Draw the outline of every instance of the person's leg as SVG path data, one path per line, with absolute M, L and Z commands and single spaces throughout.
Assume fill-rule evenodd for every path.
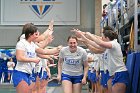
M 94 93 L 95 92 L 97 87 L 96 86 L 96 72 L 95 71 L 91 73 L 91 77 L 92 87 L 92 93 Z
M 48 80 L 41 80 L 40 89 L 41 89 L 41 93 L 46 93 L 46 87 L 48 83 Z
M 30 82 L 29 76 L 31 75 L 20 71 L 16 71 L 16 69 L 13 74 L 13 79 L 12 77 L 13 81 L 14 88 L 15 86 L 16 88 L 16 93 L 31 93 L 30 90 L 31 89 L 30 86 L 31 83 Z
M 108 90 L 108 88 L 106 87 L 104 87 L 104 93 L 109 93 Z
M 73 84 L 73 92 L 71 93 L 81 93 L 82 88 L 82 84 L 80 83 L 75 83 L 77 84 Z
M 37 86 L 36 82 L 37 76 L 35 73 L 32 73 L 32 77 L 31 75 L 30 80 L 32 83 L 30 85 L 30 91 L 32 91 L 32 93 L 37 93 Z
M 116 84 L 112 86 L 112 93 L 125 93 L 126 89 L 126 85 L 123 83 L 116 83 Z
M 102 85 L 100 87 L 100 93 L 104 93 L 104 89 Z
M 114 77 L 112 81 L 112 92 L 115 93 L 125 93 L 126 89 L 126 87 L 128 84 L 129 79 L 128 76 L 128 72 L 126 71 L 121 71 L 123 72 L 119 72 L 115 73 Z
M 31 93 L 37 93 L 36 89 L 36 85 L 35 82 L 32 82 L 30 85 L 30 89 Z
M 99 77 L 99 73 L 100 72 L 96 71 L 96 84 L 95 82 L 96 90 L 95 89 L 96 93 L 100 93 L 100 86 Z
M 88 92 L 91 93 L 92 89 L 92 83 L 90 79 L 88 82 Z
M 108 88 L 101 85 L 100 90 L 101 90 L 100 93 L 109 93 L 108 90 Z
M 30 89 L 28 84 L 24 81 L 23 80 L 17 85 L 16 89 L 16 93 L 30 93 L 29 90 Z
M 107 82 L 108 89 L 108 93 L 112 93 L 112 79 L 110 78 Z
M 104 93 L 103 90 L 103 85 L 101 83 L 101 76 L 99 76 L 99 82 L 98 80 L 99 88 L 99 93 Z
M 10 72 L 8 72 L 8 80 L 10 80 L 11 76 Z
M 91 86 L 92 84 L 92 93 L 96 92 L 95 91 L 95 87 L 96 89 L 95 83 L 92 82 Z
M 100 86 L 99 79 L 96 84 L 97 84 L 97 93 L 100 93 L 100 89 L 101 91 Z
M 40 93 L 40 81 L 35 81 L 37 82 L 33 82 L 33 84 L 31 84 L 30 88 L 32 91 L 32 93 Z
M 48 83 L 48 80 L 49 76 L 48 76 L 46 71 L 43 71 L 43 75 L 41 77 L 41 82 L 40 87 L 41 93 L 46 93 L 46 87 Z
M 40 80 L 39 76 L 37 76 L 36 83 L 36 87 L 37 93 L 41 93 L 40 86 Z
M 72 93 L 72 82 L 68 80 L 63 80 L 62 83 L 62 85 L 64 93 Z

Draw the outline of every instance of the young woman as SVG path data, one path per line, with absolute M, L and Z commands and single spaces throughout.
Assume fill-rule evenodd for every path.
M 30 86 L 30 80 L 29 78 L 32 73 L 32 71 L 34 67 L 40 60 L 41 59 L 36 56 L 37 54 L 35 53 L 42 54 L 54 54 L 59 52 L 59 48 L 49 49 L 43 49 L 36 46 L 34 42 L 35 39 L 38 38 L 39 34 L 38 29 L 32 24 L 24 24 L 26 25 L 22 28 L 25 30 L 25 39 L 23 39 L 18 42 L 17 41 L 16 50 L 16 54 L 17 64 L 15 68 L 15 70 L 13 74 L 13 83 L 16 88 L 16 93 L 30 93 L 30 89 L 31 91 L 29 84 Z
M 12 58 L 11 57 L 7 63 L 8 71 L 8 80 L 12 79 L 11 78 L 12 73 L 13 75 L 14 66 L 15 68 L 15 63 L 14 63 Z
M 64 92 L 65 93 L 81 93 L 82 84 L 86 84 L 86 81 L 88 69 L 88 64 L 87 60 L 88 62 L 87 54 L 85 50 L 85 49 L 82 48 L 78 46 L 77 39 L 75 36 L 69 36 L 67 42 L 68 42 L 68 46 L 62 48 L 59 54 L 58 69 L 58 74 L 57 78 L 60 82 L 62 79 L 62 84 Z
M 98 78 L 99 75 L 97 74 L 97 72 L 99 68 L 99 63 L 98 60 L 99 60 L 97 54 L 90 54 L 90 55 L 88 55 L 88 58 L 89 59 L 88 62 L 89 62 L 90 71 L 88 75 L 89 75 L 89 79 L 91 83 L 91 88 L 92 88 L 92 90 L 91 93 L 95 93 L 98 92 L 100 90 L 98 89 L 98 81 L 99 79 Z M 90 57 L 91 57 L 91 58 Z M 89 58 L 90 58 L 90 59 Z

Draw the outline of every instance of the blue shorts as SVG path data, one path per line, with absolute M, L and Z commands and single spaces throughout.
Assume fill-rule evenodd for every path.
M 97 81 L 96 75 L 96 71 L 95 71 L 91 73 L 90 78 L 92 83 L 96 83 Z
M 45 71 L 43 71 L 43 77 L 42 75 L 41 80 L 47 80 L 48 78 L 47 72 Z
M 71 84 L 81 83 L 83 78 L 83 75 L 77 76 L 72 76 L 65 74 L 62 73 L 61 78 L 62 81 L 65 80 L 71 81 L 73 83 Z
M 36 82 L 36 79 L 38 75 L 40 79 L 41 77 L 42 79 L 42 67 L 41 70 L 38 74 L 38 71 L 36 74 L 34 70 L 32 72 L 32 76 L 31 74 L 30 79 L 32 82 Z
M 91 73 L 89 69 L 88 72 L 88 80 L 91 80 Z
M 13 72 L 13 70 L 8 70 L 8 73 L 12 74 Z
M 15 70 L 14 70 L 12 79 L 13 79 L 14 88 L 15 86 L 16 88 L 18 84 L 23 80 L 29 85 L 31 84 L 30 81 L 29 76 L 30 78 L 30 74 L 23 72 Z
M 101 73 L 101 80 L 100 84 L 105 88 L 107 87 L 107 82 L 110 78 L 108 70 L 106 70 L 106 74 L 104 71 L 100 71 Z
M 121 72 L 116 72 L 113 78 L 112 79 L 112 86 L 116 84 L 117 83 L 123 83 L 127 86 L 128 86 L 129 78 L 129 76 L 128 71 L 123 71 Z

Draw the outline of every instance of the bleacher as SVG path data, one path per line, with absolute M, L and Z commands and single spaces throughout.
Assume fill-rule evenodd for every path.
M 125 93 L 140 93 L 140 45 L 140 29 L 140 0 L 113 0 L 117 2 L 111 4 L 112 7 L 108 9 L 106 16 L 101 20 L 101 28 L 108 25 L 112 27 L 118 32 L 119 36 L 119 43 L 120 43 L 122 47 L 122 51 L 126 52 L 126 66 L 128 70 L 129 74 L 129 80 L 130 78 L 129 85 L 127 88 L 127 92 Z M 111 3 L 109 3 L 108 5 L 109 7 Z M 134 20 L 137 19 L 134 17 L 137 17 L 138 20 Z M 115 11 L 115 13 L 113 9 L 117 10 Z M 137 34 L 135 30 L 139 31 L 137 32 Z M 136 35 L 138 36 L 136 39 Z M 139 24 L 136 24 L 137 23 Z

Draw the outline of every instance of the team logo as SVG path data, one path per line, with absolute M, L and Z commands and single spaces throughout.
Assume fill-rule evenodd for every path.
M 53 6 L 54 5 L 30 5 L 30 7 L 35 14 L 40 18 L 42 19 L 51 9 Z
M 22 2 L 26 3 L 24 2 L 29 3 L 29 6 L 34 13 L 40 18 L 42 19 L 52 8 L 53 6 L 53 2 L 54 4 L 55 0 L 21 0 L 21 2 Z

